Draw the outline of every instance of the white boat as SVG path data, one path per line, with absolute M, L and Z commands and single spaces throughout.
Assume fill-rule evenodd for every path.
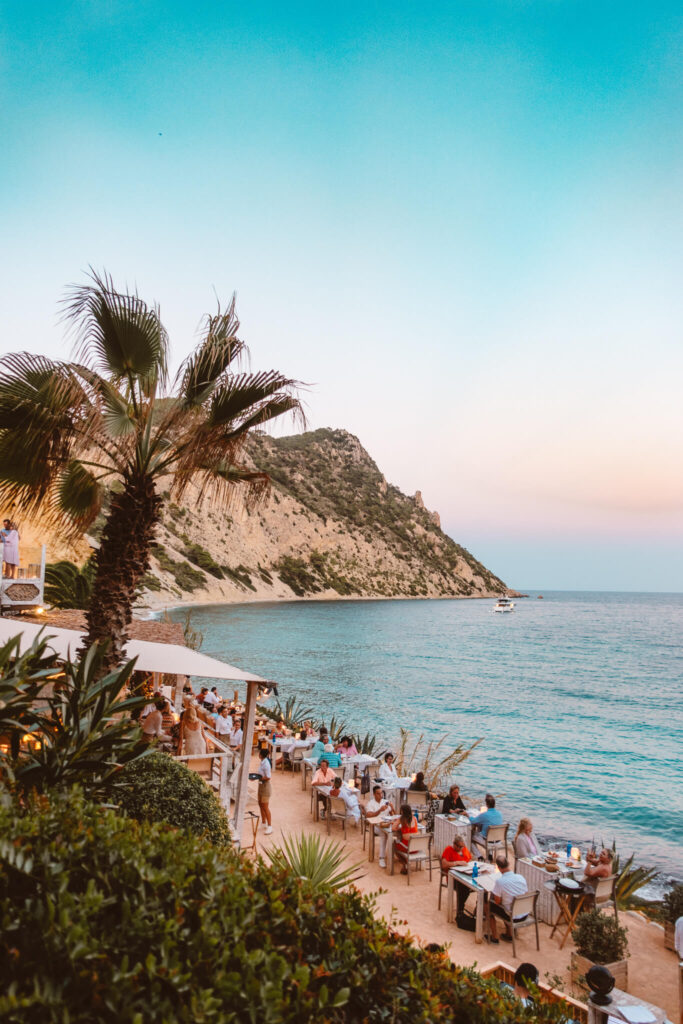
M 494 607 L 492 611 L 503 613 L 513 612 L 515 607 L 514 601 L 507 597 L 500 597 Z

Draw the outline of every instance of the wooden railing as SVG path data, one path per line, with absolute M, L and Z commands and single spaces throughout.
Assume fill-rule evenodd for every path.
M 538 983 L 537 987 L 541 995 L 542 1002 L 551 1004 L 566 1003 L 573 1020 L 584 1024 L 588 1024 L 589 1016 L 589 1010 L 587 1005 L 572 998 L 546 984 Z M 494 977 L 514 987 L 515 969 L 503 962 L 499 961 L 494 964 L 479 971 L 483 977 Z

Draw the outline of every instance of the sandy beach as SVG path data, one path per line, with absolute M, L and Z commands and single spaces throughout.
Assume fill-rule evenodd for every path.
M 533 928 L 521 929 L 518 938 L 518 958 L 513 958 L 511 945 L 502 942 L 498 945 L 476 944 L 473 934 L 461 930 L 446 920 L 445 891 L 441 911 L 437 908 L 439 889 L 438 865 L 434 864 L 431 884 L 427 869 L 412 874 L 410 884 L 397 872 L 393 877 L 375 861 L 369 863 L 367 847 L 363 850 L 360 829 L 350 825 L 347 829 L 346 847 L 349 863 L 361 862 L 364 874 L 357 884 L 360 891 L 377 894 L 377 913 L 401 931 L 409 933 L 421 944 L 434 942 L 448 945 L 450 958 L 458 964 L 475 965 L 482 969 L 500 960 L 515 967 L 524 961 L 532 961 L 538 968 L 542 982 L 561 977 L 563 992 L 581 1000 L 581 993 L 572 990 L 569 973 L 571 952 L 575 948 L 570 937 L 561 951 L 557 934 L 550 939 L 550 925 L 539 924 L 540 951 L 536 952 Z M 663 929 L 636 913 L 621 911 L 618 919 L 628 930 L 630 955 L 628 965 L 630 993 L 664 1009 L 672 1021 L 678 1017 L 677 959 L 674 953 L 664 948 Z M 327 837 L 325 821 L 314 822 L 310 810 L 310 786 L 303 792 L 299 773 L 273 771 L 273 793 L 270 804 L 273 820 L 273 835 L 265 836 L 260 826 L 257 837 L 257 852 L 262 855 L 283 836 L 316 833 Z M 332 822 L 330 840 L 344 844 L 343 830 L 338 822 Z M 250 783 L 250 800 L 247 809 L 258 812 L 255 796 L 255 783 Z M 251 827 L 247 820 L 244 837 L 246 843 L 251 842 Z M 254 758 L 251 770 L 257 766 Z

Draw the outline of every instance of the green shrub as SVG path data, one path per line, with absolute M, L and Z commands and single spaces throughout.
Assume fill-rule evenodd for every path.
M 615 918 L 595 909 L 578 915 L 576 927 L 571 931 L 577 950 L 580 955 L 597 964 L 608 964 L 624 959 L 628 954 L 628 936 L 626 930 L 619 926 Z
M 199 775 L 165 753 L 155 752 L 125 768 L 120 777 L 123 787 L 117 798 L 117 803 L 131 817 L 139 821 L 164 822 L 180 829 L 187 829 L 199 836 L 204 836 L 215 845 L 223 846 L 229 844 L 231 840 L 227 816 L 215 794 Z
M 220 579 L 223 579 L 223 572 L 220 566 L 213 558 L 209 552 L 200 545 L 195 543 L 190 543 L 183 552 L 186 558 L 202 569 Z
M 203 573 L 184 562 L 177 562 L 171 559 L 164 547 L 159 544 L 154 544 L 152 550 L 152 554 L 156 559 L 161 569 L 172 574 L 179 588 L 188 592 L 192 592 L 206 586 L 206 580 Z
M 558 1020 L 557 1010 L 526 1008 L 497 982 L 483 980 L 473 969 L 448 970 L 441 957 L 422 950 L 372 916 L 373 901 L 354 890 L 319 892 L 286 869 L 270 868 L 161 825 L 133 821 L 72 794 L 18 806 L 5 797 L 0 801 L 0 1019 L 25 1024 L 90 1024 L 94 1021 L 263 1022 L 412 1022 L 491 1024 Z

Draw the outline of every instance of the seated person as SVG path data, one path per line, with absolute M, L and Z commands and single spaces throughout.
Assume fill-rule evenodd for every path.
M 394 845 L 394 850 L 398 858 L 404 865 L 401 870 L 401 874 L 407 874 L 407 860 L 408 848 L 407 837 L 412 834 L 417 834 L 419 830 L 418 825 L 413 815 L 411 806 L 407 803 L 401 805 L 400 816 L 399 820 L 392 825 L 392 831 L 400 834 L 400 838 L 395 840 Z
M 299 748 L 303 749 L 311 746 L 310 739 L 303 728 L 299 733 L 296 734 L 296 738 L 293 744 L 291 749 Z
M 531 963 L 525 962 L 520 965 L 515 972 L 514 981 L 514 990 L 515 994 L 522 1002 L 526 1006 L 533 1006 L 533 1000 L 529 991 L 529 985 L 538 986 L 539 974 L 538 969 Z
M 312 760 L 318 762 L 325 749 L 325 745 L 329 743 L 329 738 L 327 730 L 323 727 L 321 728 L 319 738 L 314 744 L 310 755 Z
M 441 856 L 441 868 L 443 872 L 447 872 L 454 863 L 469 863 L 473 857 L 460 836 L 455 836 L 451 845 L 446 846 Z
M 512 904 L 515 897 L 525 895 L 528 891 L 527 881 L 523 876 L 512 871 L 507 856 L 500 854 L 496 858 L 496 864 L 500 872 L 488 901 L 487 912 L 490 934 L 490 942 L 498 944 L 496 918 L 501 918 L 505 923 L 505 928 L 501 936 L 504 941 L 512 941 L 509 923 Z M 515 920 L 523 920 L 528 914 L 519 915 Z
M 540 848 L 533 831 L 533 825 L 530 819 L 526 818 L 521 818 L 513 842 L 514 849 L 516 854 L 519 858 L 530 858 L 535 856 L 540 852 Z
M 413 780 L 408 788 L 413 791 L 428 793 L 428 788 L 424 779 L 424 772 L 418 772 L 414 781 Z
M 322 754 L 318 762 L 319 766 L 323 758 L 326 760 L 330 768 L 336 768 L 341 766 L 342 760 L 340 755 L 334 751 L 334 749 L 331 743 L 326 743 Z
M 373 786 L 373 797 L 365 804 L 365 815 L 367 820 L 373 828 L 392 813 L 392 807 L 389 801 L 384 799 L 382 789 L 380 785 Z M 386 867 L 386 849 L 388 838 L 387 833 L 383 830 L 379 828 L 378 832 L 380 840 L 379 855 L 379 865 L 382 869 Z
M 448 795 L 444 798 L 442 809 L 442 814 L 449 814 L 465 811 L 465 806 L 460 794 L 459 786 L 456 783 L 450 786 Z
M 474 837 L 475 831 L 480 833 L 481 837 L 484 838 L 488 835 L 489 826 L 503 824 L 503 819 L 501 814 L 497 809 L 495 805 L 495 797 L 491 794 L 487 794 L 485 798 L 486 811 L 470 819 L 473 829 L 473 835 L 472 842 L 477 845 L 481 846 L 483 845 L 479 839 Z
M 310 720 L 305 720 L 303 724 L 303 728 L 306 738 L 316 740 L 318 735 L 314 729 Z
M 385 762 L 379 767 L 378 776 L 381 781 L 389 786 L 393 786 L 399 778 L 395 767 L 394 766 L 394 755 L 389 752 L 385 756 Z
M 212 708 L 219 704 L 219 697 L 217 691 L 217 687 L 213 686 L 211 690 L 206 693 L 204 699 L 204 704 L 208 707 Z
M 586 856 L 587 863 L 582 881 L 587 889 L 595 889 L 596 881 L 601 878 L 608 878 L 612 873 L 612 862 L 613 854 L 611 850 L 603 848 L 598 857 L 593 850 L 588 852 Z
M 339 777 L 335 777 L 333 786 L 330 792 L 330 796 L 340 798 L 346 804 L 346 816 L 351 819 L 357 824 L 360 819 L 360 809 L 358 796 L 355 790 L 348 787 Z
M 329 766 L 326 755 L 320 761 L 317 770 L 312 779 L 312 786 L 315 790 L 321 787 L 331 787 L 334 783 L 335 779 L 335 775 Z M 325 817 L 326 795 L 317 791 L 316 796 L 318 804 L 322 804 L 322 809 L 320 813 L 323 818 Z
M 352 738 L 348 736 L 343 736 L 337 748 L 337 752 L 343 757 L 357 756 L 358 752 Z
M 202 686 L 199 693 L 196 698 L 196 702 L 198 706 L 203 707 L 206 701 L 206 698 L 209 692 L 208 686 Z

